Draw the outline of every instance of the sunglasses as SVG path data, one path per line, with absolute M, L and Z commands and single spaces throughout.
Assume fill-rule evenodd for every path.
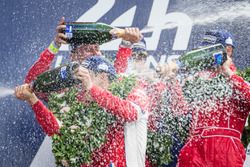
M 142 52 L 138 53 L 132 53 L 132 57 L 131 55 L 132 60 L 141 61 L 146 61 L 148 56 L 148 53 L 146 52 Z

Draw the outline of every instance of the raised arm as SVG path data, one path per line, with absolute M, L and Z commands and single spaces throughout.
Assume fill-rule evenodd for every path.
M 27 101 L 31 106 L 35 114 L 35 116 L 38 122 L 42 128 L 45 132 L 47 134 L 50 136 L 51 136 L 54 134 L 59 132 L 59 125 L 56 118 L 50 110 L 42 103 L 30 89 L 28 84 L 25 84 L 15 88 L 15 94 L 18 99 Z
M 115 61 L 114 62 L 114 66 L 116 70 L 116 71 L 118 74 L 123 73 L 127 70 L 128 64 L 128 60 L 132 54 L 132 49 L 129 47 L 124 45 L 120 45 L 119 48 L 118 52 L 117 52 Z
M 56 32 L 57 32 L 53 41 L 49 46 L 49 47 L 44 50 L 40 55 L 38 59 L 32 66 L 29 70 L 25 78 L 25 83 L 29 83 L 33 81 L 36 77 L 50 68 L 51 64 L 61 45 L 62 44 L 66 44 L 66 37 L 62 32 L 62 31 L 65 27 L 64 22 L 64 17 L 62 17 L 58 24 L 56 28 Z
M 130 28 L 125 28 L 125 35 L 122 37 L 123 39 L 119 47 L 119 49 L 116 55 L 116 58 L 114 62 L 114 66 L 116 70 L 116 73 L 125 73 L 127 69 L 128 65 L 128 59 L 131 57 L 132 53 L 132 48 L 134 43 L 138 43 L 139 41 L 143 39 L 143 38 L 138 28 L 132 27 L 128 27 Z
M 250 110 L 250 86 L 245 82 L 243 78 L 235 74 L 233 74 L 230 78 L 231 83 L 233 84 L 233 88 L 235 96 L 233 97 L 237 97 L 234 99 L 236 99 L 241 103 L 243 103 L 247 105 Z M 241 98 L 236 98 L 239 97 Z
M 248 109 L 250 109 L 250 86 L 245 82 L 243 78 L 235 74 L 235 70 L 231 67 L 233 63 L 232 64 L 232 60 L 229 56 L 227 60 L 223 65 L 222 68 L 224 75 L 228 76 L 229 78 L 229 82 L 231 82 L 233 86 L 234 95 L 233 96 L 234 100 L 238 101 L 241 105 L 242 104 L 246 105 Z M 247 111 L 249 112 L 249 110 Z
M 29 70 L 25 78 L 25 83 L 30 83 L 34 80 L 35 80 L 37 76 L 49 69 L 54 58 L 56 53 L 58 52 L 58 48 L 56 47 L 54 42 L 52 42 L 48 48 L 43 51 L 40 55 L 38 59 L 32 66 Z

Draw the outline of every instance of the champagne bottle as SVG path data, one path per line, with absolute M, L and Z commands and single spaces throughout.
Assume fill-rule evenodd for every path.
M 71 63 L 56 68 L 51 70 L 49 70 L 41 74 L 32 82 L 30 86 L 33 91 L 36 92 L 41 92 L 46 93 L 54 91 L 57 91 L 80 83 L 82 82 L 78 80 L 73 78 L 73 72 L 78 66 L 79 68 L 79 63 L 75 62 L 71 62 Z
M 188 52 L 180 57 L 177 61 L 177 63 L 180 69 L 183 69 L 188 70 L 186 69 L 200 70 L 216 68 L 219 66 L 221 66 L 227 59 L 227 55 L 226 55 L 224 46 L 220 44 L 217 44 L 213 45 L 205 47 Z
M 68 39 L 67 43 L 74 44 L 102 44 L 104 43 L 123 36 L 125 32 L 125 30 L 124 29 L 116 28 L 113 27 L 104 23 L 86 22 L 66 22 L 66 28 L 65 32 L 64 32 Z

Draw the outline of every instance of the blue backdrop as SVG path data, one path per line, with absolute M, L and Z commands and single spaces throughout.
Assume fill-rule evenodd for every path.
M 250 35 L 250 22 L 248 9 L 249 9 L 249 0 L 241 1 L 233 0 L 226 2 L 217 2 L 213 0 L 206 2 L 198 0 L 187 1 L 181 0 L 119 0 L 59 0 L 34 0 L 30 1 L 26 0 L 0 0 L 0 18 L 1 22 L 0 29 L 0 86 L 3 86 L 12 88 L 23 83 L 25 75 L 30 67 L 38 57 L 41 52 L 50 44 L 54 37 L 56 24 L 62 16 L 66 16 L 66 21 L 97 21 L 102 22 L 116 26 L 137 26 L 143 31 L 147 41 L 151 56 L 150 62 L 159 61 L 161 57 L 169 57 L 180 54 L 197 46 L 204 32 L 209 29 L 226 29 L 234 34 L 237 44 L 234 61 L 237 67 L 241 69 L 250 65 L 249 46 L 248 38 Z M 35 119 L 33 112 L 27 104 L 11 96 L 0 99 L 0 167 L 25 167 L 30 165 L 38 149 L 44 138 L 44 134 Z M 112 47 L 115 49 L 110 49 L 110 46 L 104 46 L 103 49 L 106 54 L 111 54 L 118 46 Z M 64 55 L 63 51 L 58 55 Z M 244 13 L 240 11 L 247 11 Z

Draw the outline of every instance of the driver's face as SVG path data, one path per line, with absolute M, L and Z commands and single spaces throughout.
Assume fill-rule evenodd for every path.
M 231 45 L 227 45 L 226 48 L 226 52 L 228 57 L 229 56 L 231 58 L 233 58 L 233 47 Z
M 95 44 L 90 44 L 92 45 L 82 45 L 77 48 L 72 52 L 71 53 L 71 61 L 76 61 L 81 62 L 87 58 L 95 55 L 101 55 L 100 48 L 99 50 L 99 45 Z

